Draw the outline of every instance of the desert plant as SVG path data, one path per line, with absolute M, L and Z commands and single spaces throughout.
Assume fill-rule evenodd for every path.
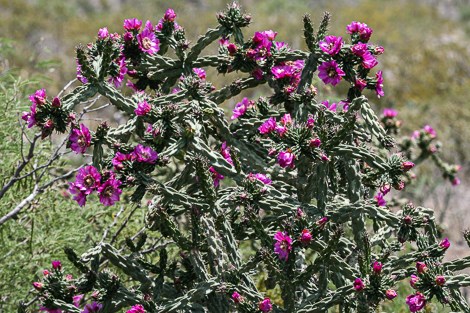
M 103 205 L 110 206 L 121 200 L 123 189 L 132 191 L 129 205 L 146 210 L 146 229 L 127 239 L 127 249 L 118 249 L 103 241 L 79 257 L 73 249 L 66 248 L 68 259 L 84 274 L 76 279 L 65 275 L 60 261 L 53 261 L 52 269 L 44 271 L 44 280 L 34 283 L 44 311 L 53 312 L 173 312 L 325 312 L 336 305 L 340 312 L 374 312 L 382 301 L 391 301 L 398 296 L 393 286 L 410 276 L 415 293 L 407 296 L 406 302 L 412 312 L 420 311 L 432 297 L 458 311 L 468 312 L 469 308 L 458 289 L 470 283 L 470 276 L 453 273 L 468 266 L 470 258 L 442 263 L 443 256 L 450 243 L 440 238 L 432 210 L 406 203 L 397 211 L 388 210 L 384 197 L 393 188 L 399 191 L 412 179 L 411 168 L 427 159 L 433 160 L 449 180 L 456 184 L 458 168 L 439 159 L 434 129 L 428 126 L 397 143 L 394 138 L 400 125 L 393 110 L 386 110 L 381 119 L 374 113 L 363 91 L 368 89 L 384 97 L 382 70 L 371 75 L 384 48 L 368 43 L 373 31 L 365 23 L 353 22 L 346 27 L 351 40 L 326 35 L 330 14 L 325 14 L 316 32 L 308 15 L 304 17 L 304 34 L 308 51 L 293 50 L 285 43 L 275 41 L 277 33 L 271 30 L 255 33 L 246 41 L 241 29 L 249 24 L 251 18 L 234 3 L 217 15 L 219 24 L 191 45 L 173 10 L 168 9 L 156 26 L 133 18 L 124 21 L 125 34 L 111 34 L 105 27 L 99 30 L 96 42 L 77 48 L 77 77 L 83 84 L 62 97 L 48 98 L 43 88 L 31 96 L 32 110 L 23 116 L 28 125 L 38 127 L 45 138 L 55 132 L 68 133 L 68 147 L 79 155 L 93 149 L 92 164 L 81 168 L 69 190 L 81 207 L 96 194 Z M 99 94 L 129 117 L 126 122 L 116 127 L 102 122 L 93 133 L 85 124 L 77 122 L 74 108 Z M 256 100 L 244 98 L 235 105 L 230 124 L 219 105 L 249 89 L 268 84 L 272 93 Z M 348 93 L 342 102 L 321 101 L 315 83 L 328 85 L 349 84 Z M 213 67 L 221 74 L 236 73 L 246 74 L 218 90 L 207 80 L 204 68 Z M 279 299 L 269 299 L 257 287 L 253 279 L 261 273 L 266 277 L 264 289 L 280 289 Z M 219 55 L 201 55 L 205 48 L 218 40 Z M 406 242 L 415 242 L 415 251 L 401 253 Z

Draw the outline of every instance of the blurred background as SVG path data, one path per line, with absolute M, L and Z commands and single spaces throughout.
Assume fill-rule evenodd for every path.
M 294 48 L 305 49 L 302 34 L 302 16 L 307 12 L 318 25 L 324 10 L 332 14 L 330 34 L 346 37 L 345 27 L 352 21 L 366 22 L 374 31 L 371 42 L 385 47 L 385 54 L 379 58 L 379 68 L 384 70 L 385 97 L 379 100 L 374 96 L 370 98 L 377 111 L 389 106 L 397 109 L 404 126 L 401 135 L 410 136 L 412 131 L 428 124 L 436 130 L 443 147 L 442 156 L 448 162 L 462 165 L 461 186 L 453 187 L 443 180 L 435 167 L 424 165 L 418 173 L 415 186 L 408 191 L 414 202 L 436 209 L 436 217 L 453 244 L 448 257 L 453 258 L 468 255 L 461 233 L 470 223 L 467 205 L 470 201 L 469 182 L 465 176 L 469 172 L 470 142 L 470 0 L 309 0 L 242 0 L 241 6 L 252 15 L 252 24 L 244 31 L 247 38 L 257 31 L 272 29 L 278 32 L 277 41 L 285 41 Z M 14 159 L 14 145 L 18 114 L 29 106 L 27 95 L 39 87 L 46 87 L 49 95 L 56 95 L 66 83 L 75 77 L 75 45 L 94 41 L 99 28 L 107 26 L 109 31 L 121 33 L 124 19 L 135 17 L 156 23 L 168 7 L 172 7 L 178 15 L 177 22 L 186 29 L 187 37 L 193 42 L 210 27 L 217 26 L 215 14 L 226 6 L 228 1 L 210 0 L 139 0 L 0 0 L 0 98 L 1 102 L 0 125 L 4 128 L 0 134 L 0 183 L 4 182 Z M 113 209 L 99 207 L 80 209 L 58 193 L 46 193 L 41 199 L 41 205 L 32 206 L 18 219 L 0 226 L 0 299 L 0 312 L 14 312 L 13 305 L 29 293 L 31 280 L 53 258 L 63 257 L 61 250 L 63 245 L 70 245 L 81 251 L 89 247 L 90 241 L 97 241 L 106 223 L 113 220 Z M 4 214 L 11 207 L 11 201 L 5 198 L 0 201 L 0 214 Z M 207 80 L 218 81 L 217 86 L 231 79 L 212 75 Z M 143 219 L 143 213 L 135 219 Z M 400 312 L 395 308 L 389 312 Z

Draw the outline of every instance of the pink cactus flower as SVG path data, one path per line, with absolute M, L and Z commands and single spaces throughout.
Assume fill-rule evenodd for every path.
M 82 153 L 80 154 L 84 154 L 89 146 L 91 145 L 91 135 L 89 130 L 84 124 L 80 124 L 80 128 L 79 129 L 75 128 L 73 129 L 71 134 L 69 138 L 70 146 L 71 149 L 77 154 Z
M 411 312 L 417 312 L 421 310 L 426 304 L 426 300 L 424 296 L 424 295 L 419 292 L 415 292 L 417 293 L 413 295 L 408 295 L 406 299 L 406 304 L 408 305 Z
M 274 238 L 276 242 L 274 244 L 274 253 L 278 255 L 279 259 L 283 261 L 287 261 L 288 259 L 289 253 L 291 252 L 292 248 L 292 240 L 290 236 L 285 232 L 278 231 L 275 235 Z

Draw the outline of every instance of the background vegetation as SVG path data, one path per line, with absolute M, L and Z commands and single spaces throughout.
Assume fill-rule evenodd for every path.
M 405 122 L 404 136 L 427 123 L 434 127 L 445 147 L 444 156 L 448 161 L 463 164 L 463 178 L 468 171 L 470 140 L 470 128 L 468 124 L 470 112 L 470 5 L 468 1 L 429 1 L 338 0 L 334 1 L 273 0 L 267 1 L 245 0 L 240 3 L 254 17 L 249 31 L 272 29 L 279 32 L 278 38 L 297 48 L 302 48 L 301 16 L 308 12 L 317 22 L 323 11 L 328 10 L 333 14 L 331 34 L 345 34 L 345 26 L 353 20 L 365 22 L 375 30 L 372 41 L 385 47 L 385 55 L 380 59 L 384 70 L 386 97 L 376 102 L 376 108 L 394 107 L 399 110 L 401 119 Z M 123 19 L 133 17 L 156 22 L 168 7 L 173 7 L 178 15 L 178 20 L 193 41 L 208 28 L 215 25 L 215 12 L 225 7 L 226 1 L 208 0 L 177 1 L 147 0 L 78 0 L 72 1 L 50 0 L 0 0 L 0 26 L 2 37 L 0 43 L 0 178 L 0 186 L 9 178 L 21 155 L 19 113 L 29 106 L 28 95 L 40 86 L 46 86 L 50 95 L 56 94 L 64 84 L 75 77 L 74 46 L 94 40 L 98 29 L 105 26 L 111 31 L 121 32 Z M 130 208 L 116 207 L 105 208 L 90 202 L 84 210 L 68 199 L 64 186 L 59 184 L 39 197 L 16 218 L 0 226 L 0 312 L 14 312 L 16 303 L 29 293 L 31 280 L 53 259 L 65 259 L 61 247 L 68 245 L 82 251 L 101 239 L 109 224 L 116 221 L 107 234 L 113 234 L 131 213 Z M 409 197 L 437 209 L 443 226 L 454 243 L 453 253 L 460 256 L 460 232 L 468 223 L 465 213 L 465 204 L 470 195 L 465 192 L 469 183 L 464 180 L 459 189 L 452 189 L 434 176 L 436 172 L 428 167 L 426 174 L 418 172 L 418 182 Z M 0 216 L 8 212 L 21 196 L 30 192 L 33 186 L 26 180 L 0 198 Z M 54 142 L 42 142 L 38 162 L 50 152 L 58 139 L 54 138 Z M 129 222 L 131 229 L 142 225 L 143 216 L 135 212 Z M 401 312 L 404 302 L 402 297 L 394 307 L 389 306 L 383 309 L 388 312 Z M 64 157 L 59 165 L 64 168 L 73 165 L 74 161 Z M 208 79 L 223 84 L 226 78 L 213 76 Z M 115 238 L 118 242 L 125 237 L 125 233 Z

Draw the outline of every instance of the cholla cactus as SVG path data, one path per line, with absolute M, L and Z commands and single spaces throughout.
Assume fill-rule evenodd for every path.
M 249 25 L 251 17 L 243 13 L 236 3 L 217 15 L 219 26 L 210 30 L 192 45 L 186 40 L 184 28 L 177 24 L 175 12 L 169 8 L 157 25 L 135 19 L 124 20 L 125 34 L 119 35 L 100 29 L 96 43 L 77 47 L 77 77 L 83 84 L 60 99 L 48 100 L 44 89 L 33 95 L 31 111 L 23 116 L 31 128 L 35 124 L 46 137 L 55 131 L 69 134 L 70 148 L 77 153 L 93 151 L 93 164 L 82 168 L 69 187 L 80 207 L 86 205 L 87 197 L 96 192 L 102 205 L 112 205 L 121 200 L 124 191 L 132 192 L 131 201 L 138 207 L 148 199 L 145 230 L 127 240 L 127 250 L 118 250 L 108 243 L 102 242 L 79 257 L 72 249 L 65 249 L 69 259 L 84 275 L 77 278 L 67 277 L 57 261 L 45 274 L 43 281 L 34 283 L 42 303 L 42 312 L 322 312 L 336 306 L 342 312 L 374 312 L 381 302 L 402 298 L 413 312 L 419 311 L 433 298 L 459 312 L 470 311 L 458 288 L 470 285 L 470 276 L 453 273 L 470 265 L 470 259 L 441 263 L 449 242 L 439 237 L 432 210 L 406 204 L 398 211 L 389 209 L 384 198 L 391 189 L 402 190 L 412 178 L 411 167 L 427 159 L 433 159 L 455 185 L 458 168 L 445 163 L 437 156 L 436 133 L 428 126 L 397 143 L 394 138 L 401 126 L 393 109 L 387 109 L 379 119 L 362 91 L 370 89 L 379 97 L 384 96 L 382 71 L 375 68 L 384 48 L 368 43 L 373 31 L 365 23 L 353 22 L 347 26 L 348 38 L 327 35 L 329 15 L 325 14 L 316 33 L 308 16 L 304 17 L 304 34 L 309 51 L 292 50 L 285 42 L 277 42 L 275 31 L 256 32 L 246 40 L 240 28 Z M 94 131 L 75 122 L 74 107 L 99 94 L 129 118 L 115 129 L 104 122 Z M 243 98 L 235 107 L 230 119 L 219 106 L 249 88 L 265 85 L 269 86 L 273 93 L 258 99 Z M 207 80 L 204 68 L 213 67 L 220 73 L 238 72 L 242 77 L 218 90 Z M 339 104 L 323 98 L 314 85 L 350 86 L 346 96 Z M 263 291 L 279 286 L 280 298 L 270 299 L 255 283 L 262 272 L 266 277 Z M 410 277 L 416 293 L 411 295 L 396 294 L 397 283 Z M 219 41 L 218 55 L 201 55 L 207 46 Z M 405 242 L 415 242 L 416 249 L 401 254 Z M 157 244 L 162 237 L 167 243 Z

